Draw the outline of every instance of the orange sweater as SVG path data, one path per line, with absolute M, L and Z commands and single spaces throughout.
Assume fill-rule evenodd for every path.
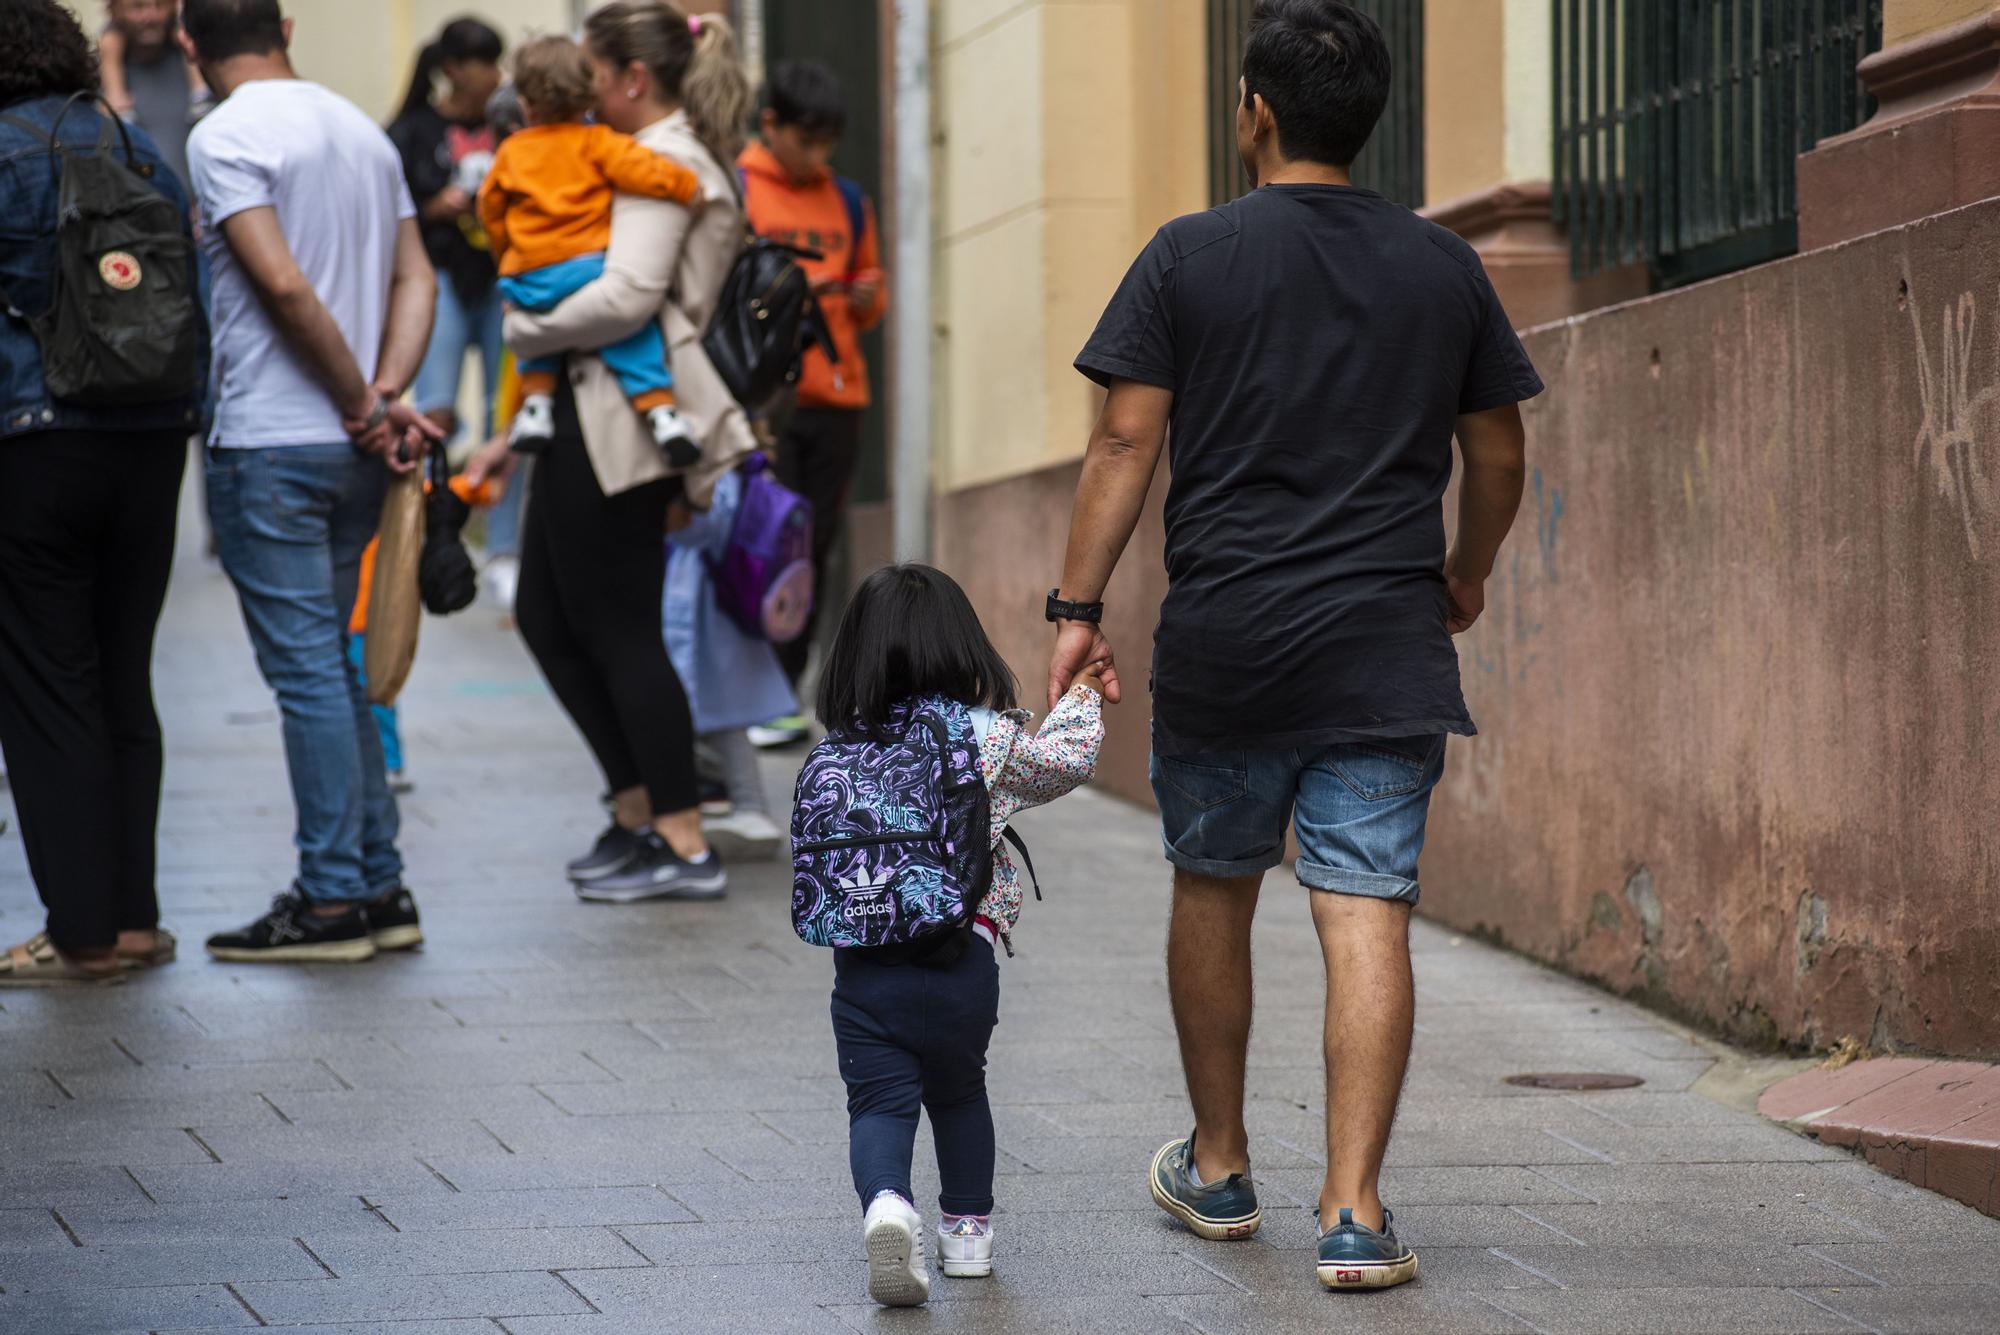
M 604 126 L 565 122 L 524 128 L 502 141 L 479 195 L 479 211 L 502 275 L 522 273 L 606 249 L 610 236 L 612 195 L 618 192 L 661 198 L 688 205 L 700 199 L 698 177 L 686 167 Z
M 807 407 L 861 409 L 870 404 L 869 372 L 859 344 L 859 334 L 878 325 L 886 311 L 886 291 L 873 208 L 864 201 L 861 236 L 851 236 L 851 220 L 835 179 L 828 174 L 804 185 L 794 184 L 765 146 L 753 142 L 737 159 L 744 178 L 746 213 L 757 235 L 822 252 L 824 259 L 799 261 L 815 285 L 829 281 L 842 285 L 821 292 L 819 299 L 839 354 L 837 365 L 815 346 L 806 352 L 798 386 L 798 404 Z M 875 290 L 866 305 L 852 299 L 848 285 L 872 281 Z

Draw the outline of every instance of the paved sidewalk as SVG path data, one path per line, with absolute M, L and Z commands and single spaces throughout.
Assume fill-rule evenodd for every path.
M 614 1332 L 1087 1331 L 1989 1331 L 2000 1327 L 2000 1224 L 1692 1091 L 1709 1055 L 1637 1008 L 1428 925 L 1417 930 L 1420 1035 L 1385 1189 L 1423 1263 L 1419 1283 L 1383 1295 L 1323 1295 L 1309 1250 L 1320 1160 L 1319 963 L 1299 890 L 1274 874 L 1259 927 L 1261 1008 L 1252 1065 L 1254 1153 L 1268 1221 L 1252 1242 L 1202 1243 L 1152 1210 L 1142 1176 L 1152 1150 L 1189 1126 L 1160 969 L 1166 877 L 1147 818 L 1089 794 L 1027 818 L 1049 899 L 1029 906 L 1005 982 L 992 1079 L 1002 1152 L 997 1278 L 937 1282 L 929 1310 L 886 1314 L 867 1304 L 827 1014 L 828 958 L 792 940 L 781 869 L 741 867 L 725 903 L 617 908 L 576 904 L 557 870 L 596 830 L 595 775 L 518 644 L 484 609 L 428 623 L 403 722 L 418 790 L 405 804 L 405 848 L 431 942 L 423 952 L 356 967 L 228 968 L 201 956 L 203 934 L 249 918 L 287 880 L 291 816 L 273 707 L 258 679 L 224 579 L 183 552 L 157 663 L 169 758 L 161 843 L 165 916 L 185 942 L 182 962 L 121 989 L 0 995 L 0 1332 L 22 1335 L 285 1326 L 416 1335 L 610 1335 Z M 41 921 L 16 832 L 0 838 L 0 937 L 21 939 Z M 1515 1071 L 1627 1072 L 1647 1081 L 1639 1091 L 1566 1097 L 1500 1084 Z

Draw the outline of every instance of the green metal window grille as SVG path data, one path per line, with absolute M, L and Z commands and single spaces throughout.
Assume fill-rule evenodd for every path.
M 1352 168 L 1353 180 L 1413 209 L 1424 203 L 1423 136 L 1423 0 L 1349 0 L 1379 23 L 1390 48 L 1393 76 L 1389 100 L 1383 116 Z M 1209 0 L 1207 8 L 1210 130 L 1210 196 L 1218 204 L 1236 198 L 1251 188 L 1236 149 L 1233 129 L 1245 37 L 1255 0 Z
M 1873 109 L 1854 67 L 1882 44 L 1882 0 L 1553 0 L 1554 217 L 1567 228 L 1573 276 L 1644 262 L 1656 287 L 1672 287 L 1792 253 L 1797 249 L 1796 158 L 1821 140 L 1856 128 Z

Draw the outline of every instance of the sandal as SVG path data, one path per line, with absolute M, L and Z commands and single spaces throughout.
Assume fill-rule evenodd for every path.
M 116 984 L 125 981 L 125 967 L 115 960 L 96 965 L 87 964 L 62 956 L 45 931 L 9 949 L 0 958 L 0 987 L 32 987 L 83 984 Z
M 177 956 L 177 941 L 173 933 L 163 928 L 155 928 L 154 932 L 155 942 L 150 951 L 118 951 L 117 957 L 121 965 L 128 970 L 150 969 L 172 962 Z

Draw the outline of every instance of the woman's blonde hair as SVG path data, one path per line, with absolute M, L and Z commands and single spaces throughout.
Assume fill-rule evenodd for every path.
M 636 61 L 647 69 L 663 97 L 678 101 L 686 112 L 697 136 L 726 168 L 743 146 L 753 93 L 742 65 L 734 33 L 728 22 L 718 15 L 689 16 L 665 0 L 616 0 L 590 13 L 584 24 L 585 40 L 598 56 L 620 68 Z

